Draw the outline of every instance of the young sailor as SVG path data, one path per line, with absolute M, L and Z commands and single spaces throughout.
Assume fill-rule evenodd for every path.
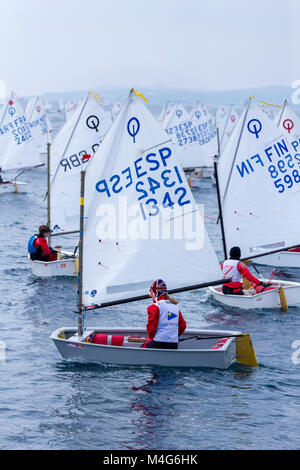
M 50 233 L 50 228 L 46 225 L 41 225 L 39 228 L 39 233 L 31 237 L 28 243 L 28 251 L 32 260 L 47 261 L 57 261 L 57 252 L 50 247 L 48 245 L 46 238 Z
M 159 279 L 152 284 L 150 288 L 150 294 L 154 303 L 147 308 L 148 316 L 147 330 L 149 339 L 142 347 L 149 348 L 154 348 L 177 349 L 178 345 L 178 337 L 183 334 L 186 328 L 186 323 L 179 309 L 177 301 L 168 295 L 167 286 L 163 280 Z
M 245 264 L 240 261 L 241 251 L 239 247 L 232 247 L 230 251 L 230 256 L 228 260 L 225 260 L 221 267 L 225 278 L 231 278 L 231 282 L 223 284 L 223 293 L 225 294 L 244 295 L 243 287 L 242 278 L 243 277 L 255 285 L 256 294 L 266 290 L 271 283 L 266 281 L 261 281 L 251 274 Z

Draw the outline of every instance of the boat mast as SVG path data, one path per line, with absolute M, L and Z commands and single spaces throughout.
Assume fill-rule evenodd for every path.
M 47 146 L 47 224 L 49 228 L 50 230 L 51 228 L 50 223 L 51 225 L 50 208 L 50 144 L 48 141 Z M 51 231 L 50 234 L 48 238 L 49 242 L 49 246 L 50 245 Z
M 277 126 L 278 127 L 280 126 L 283 114 L 287 103 L 287 99 L 284 100 L 284 101 L 280 115 L 280 116 Z
M 227 115 L 225 125 L 223 129 L 223 132 L 221 138 L 221 143 L 223 142 L 224 136 L 227 126 L 233 105 L 231 104 Z M 218 147 L 220 147 L 220 143 L 218 141 Z M 220 152 L 218 154 L 220 157 Z M 218 138 L 219 140 L 219 137 Z
M 218 175 L 217 162 L 220 156 L 220 145 L 219 134 L 219 130 L 217 127 L 217 133 L 218 153 L 214 159 L 214 168 L 216 183 L 217 194 L 219 213 L 219 217 L 221 225 L 222 238 L 223 246 L 224 260 L 228 259 L 227 258 L 227 251 L 225 235 L 224 224 L 223 218 L 221 201 L 219 183 Z
M 235 152 L 232 162 L 232 163 L 229 175 L 224 193 L 223 200 L 225 199 L 233 171 L 234 165 L 238 151 L 240 143 L 244 128 L 248 113 L 250 104 L 250 97 L 249 99 L 242 126 Z
M 76 128 L 79 122 L 84 111 L 90 95 L 90 93 L 88 93 L 81 110 L 76 122 L 74 126 L 71 134 L 68 141 L 65 146 L 63 154 L 61 156 L 61 160 L 63 159 L 66 153 L 70 143 L 72 139 Z M 53 173 L 53 178 L 56 176 L 58 169 L 60 165 L 58 164 L 54 174 Z
M 83 259 L 83 240 L 84 218 L 84 203 L 85 181 L 85 171 L 81 171 L 81 177 L 80 200 L 80 224 L 79 247 L 79 262 L 78 285 L 78 336 L 82 336 L 83 332 L 82 317 L 83 306 L 82 301 L 83 298 L 82 293 L 82 289 Z
M 4 118 L 6 114 L 8 107 L 10 99 L 11 100 L 12 100 L 13 96 L 13 93 L 11 92 L 10 98 L 9 100 L 8 98 L 6 103 L 5 112 L 3 108 L 1 111 L 2 113 L 3 111 L 2 118 L 0 123 L 1 127 L 4 121 Z

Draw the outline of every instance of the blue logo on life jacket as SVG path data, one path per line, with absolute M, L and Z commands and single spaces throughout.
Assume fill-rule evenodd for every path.
M 37 250 L 34 245 L 34 241 L 38 238 L 36 237 L 38 236 L 35 235 L 31 236 L 28 242 L 28 253 L 32 254 L 37 252 Z
M 178 317 L 177 316 L 177 315 L 171 312 L 168 312 L 168 321 L 173 319 L 174 318 Z

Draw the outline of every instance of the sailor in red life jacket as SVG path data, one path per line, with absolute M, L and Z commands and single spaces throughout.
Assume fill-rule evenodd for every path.
M 174 299 L 169 297 L 165 282 L 160 279 L 151 284 L 150 293 L 154 303 L 147 308 L 148 316 L 147 330 L 149 339 L 142 347 L 149 348 L 178 349 L 178 337 L 183 334 L 186 328 L 186 323 L 178 307 L 178 302 Z
M 36 248 L 36 253 L 31 254 L 30 257 L 32 260 L 49 261 L 57 261 L 57 252 L 50 247 L 48 245 L 46 238 L 51 232 L 48 226 L 43 225 L 39 227 L 39 233 L 36 237 L 33 243 L 35 250 Z
M 267 286 L 270 286 L 270 282 L 261 281 L 251 274 L 247 267 L 240 260 L 241 255 L 241 251 L 239 247 L 232 247 L 230 251 L 230 258 L 224 262 L 221 266 L 223 272 L 224 278 L 232 278 L 231 282 L 223 284 L 223 293 L 225 294 L 244 295 L 242 277 L 246 278 L 250 282 L 255 285 L 256 294 L 262 292 L 260 291 L 266 290 Z

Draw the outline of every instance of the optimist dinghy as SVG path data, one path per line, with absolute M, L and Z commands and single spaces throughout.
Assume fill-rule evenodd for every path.
M 274 123 L 283 134 L 293 150 L 292 157 L 292 161 L 288 158 L 291 168 L 299 169 L 300 159 L 299 150 L 300 152 L 300 119 L 286 98 L 283 104 L 282 108 L 275 117 Z M 300 251 L 280 251 L 279 252 L 256 258 L 255 263 L 277 267 L 300 268 Z M 293 196 L 295 204 L 300 204 L 299 192 Z M 294 225 L 298 226 L 298 219 L 295 213 Z M 288 181 L 288 176 L 282 174 L 284 182 Z M 299 241 L 299 237 L 294 237 L 293 242 Z M 280 222 L 282 216 L 285 220 L 285 214 L 284 213 L 280 218 Z M 292 166 L 294 161 L 296 165 Z M 279 166 L 283 166 L 281 162 Z M 291 243 L 292 239 L 288 241 Z M 294 210 L 292 207 L 290 210 Z
M 256 366 L 257 362 L 252 344 L 248 335 L 238 331 L 218 330 L 187 330 L 181 337 L 177 350 L 153 349 L 141 348 L 141 344 L 146 340 L 147 331 L 138 328 L 126 329 L 110 329 L 87 328 L 83 335 L 79 337 L 75 328 L 62 328 L 53 332 L 51 338 L 64 359 L 71 360 L 84 359 L 88 361 L 94 361 L 112 365 L 114 364 L 130 366 L 139 366 L 152 365 L 168 367 L 198 367 L 226 369 L 235 363 L 252 366 Z
M 28 187 L 31 186 L 27 183 L 18 181 L 14 181 L 10 182 L 0 183 L 0 194 L 13 193 L 23 193 L 28 192 Z
M 72 253 L 62 252 L 68 257 L 61 258 L 60 253 L 58 256 L 59 260 L 48 262 L 33 260 L 30 259 L 30 255 L 28 253 L 29 264 L 34 275 L 40 277 L 65 276 L 78 276 L 78 256 L 76 256 Z
M 227 247 L 240 246 L 244 260 L 251 260 L 255 263 L 269 264 L 275 266 L 289 265 L 295 268 L 299 259 L 299 253 L 287 250 L 295 249 L 299 245 L 300 237 L 299 223 L 300 217 L 300 200 L 299 196 L 300 180 L 299 156 L 282 131 L 274 125 L 251 98 L 244 110 L 240 119 L 220 159 L 217 171 L 217 187 L 224 252 L 226 258 Z M 281 283 L 281 287 L 290 293 L 286 295 L 288 305 L 295 305 L 300 303 L 300 283 L 294 282 L 290 284 Z M 244 304 L 251 305 L 257 303 L 240 295 L 236 301 L 242 309 Z M 277 304 L 276 296 L 265 293 L 260 298 L 265 299 L 274 297 L 272 302 L 266 301 L 266 307 Z M 225 304 L 232 305 L 232 300 L 211 290 L 216 298 L 223 299 Z M 256 302 L 262 305 L 265 301 L 261 300 Z
M 48 154 L 47 158 L 48 172 L 47 213 L 47 224 L 52 231 L 51 238 L 59 236 L 78 234 L 79 230 L 79 204 L 80 182 L 80 171 L 86 167 L 98 148 L 111 123 L 110 115 L 104 111 L 97 95 L 89 93 L 82 104 L 68 120 L 56 137 L 52 145 L 48 144 Z M 62 251 L 64 257 L 56 261 L 45 262 L 28 259 L 34 275 L 43 277 L 56 276 L 76 276 L 78 272 L 78 256 L 68 252 Z
M 29 123 L 22 107 L 14 93 L 11 93 L 11 97 L 7 100 L 0 113 L 0 168 L 6 175 L 5 179 L 10 182 L 0 184 L 0 194 L 11 192 L 9 193 L 23 193 L 28 191 L 31 185 L 17 180 L 24 170 L 43 166 L 43 163 L 38 153 L 35 140 L 32 135 Z M 9 176 L 13 172 L 14 176 Z
M 217 257 L 204 226 L 203 217 L 196 204 L 178 160 L 159 123 L 142 102 L 142 95 L 132 89 L 129 96 L 104 139 L 97 153 L 81 176 L 80 211 L 78 328 L 59 328 L 50 337 L 64 359 L 94 361 L 106 364 L 185 366 L 213 367 L 226 368 L 236 361 L 253 366 L 257 365 L 253 348 L 249 336 L 239 332 L 211 330 L 188 331 L 183 337 L 178 350 L 145 349 L 139 347 L 146 339 L 146 329 L 128 328 L 84 328 L 84 318 L 88 311 L 149 298 L 146 293 L 155 278 L 161 277 L 166 280 L 170 294 L 224 283 Z M 194 244 L 186 225 L 179 235 L 178 229 L 189 222 L 192 228 L 191 214 L 197 215 L 200 226 L 195 227 L 194 237 L 202 233 L 201 242 Z M 167 236 L 166 226 L 171 222 L 178 233 Z M 156 231 L 148 232 L 150 226 L 155 223 Z M 121 217 L 119 226 L 114 216 Z M 143 337 L 132 341 L 132 336 Z M 123 232 L 126 224 L 129 231 Z M 200 336 L 198 340 L 189 337 Z
M 287 311 L 288 307 L 300 305 L 300 284 L 296 282 L 292 282 L 277 280 L 272 282 L 270 287 L 275 288 L 256 294 L 255 289 L 244 289 L 244 295 L 237 295 L 223 294 L 222 288 L 214 287 L 211 286 L 208 288 L 210 293 L 217 301 L 229 306 L 247 310 L 252 309 L 259 309 L 263 308 L 268 309 L 275 309 L 279 308 L 283 311 Z

